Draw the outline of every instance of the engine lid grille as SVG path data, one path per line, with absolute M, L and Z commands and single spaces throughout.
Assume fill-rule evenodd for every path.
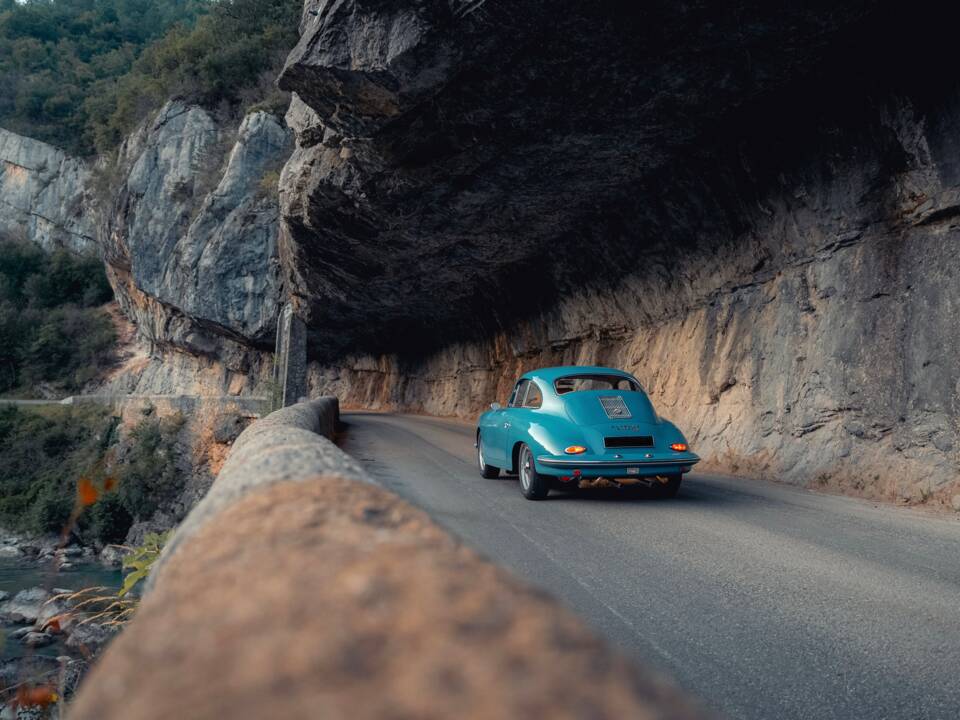
M 608 418 L 615 419 L 620 419 L 631 418 L 632 416 L 623 399 L 621 396 L 600 396 L 599 400 Z
M 654 440 L 652 436 L 629 436 L 625 437 L 604 437 L 604 446 L 607 448 L 649 448 L 654 446 Z

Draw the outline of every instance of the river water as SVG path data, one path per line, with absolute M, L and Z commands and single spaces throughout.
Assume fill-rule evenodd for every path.
M 21 590 L 37 587 L 41 587 L 49 591 L 55 588 L 75 590 L 95 586 L 105 586 L 114 591 L 120 588 L 122 576 L 120 569 L 108 569 L 97 563 L 75 565 L 74 569 L 64 572 L 55 571 L 52 562 L 40 564 L 19 562 L 8 560 L 0 560 L 0 591 L 9 592 L 11 597 Z M 46 647 L 27 650 L 19 641 L 7 639 L 5 643 L 0 639 L 0 661 L 28 654 L 42 654 L 55 656 L 64 654 L 63 646 L 59 641 Z

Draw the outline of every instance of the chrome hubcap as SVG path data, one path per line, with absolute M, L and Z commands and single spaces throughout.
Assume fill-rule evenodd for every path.
M 478 437 L 478 443 L 477 441 L 478 451 L 478 461 L 480 469 L 483 470 L 485 466 L 484 458 L 482 448 L 482 439 Z
M 524 489 L 528 489 L 530 485 L 530 475 L 531 465 L 529 452 L 525 450 L 521 458 L 520 479 Z

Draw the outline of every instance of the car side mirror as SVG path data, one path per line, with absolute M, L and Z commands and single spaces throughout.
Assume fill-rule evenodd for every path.
M 497 410 L 501 409 L 502 406 L 498 403 L 494 402 L 490 404 L 491 411 L 492 410 Z

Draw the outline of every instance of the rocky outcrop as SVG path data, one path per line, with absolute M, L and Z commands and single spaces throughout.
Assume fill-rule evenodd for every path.
M 516 373 L 533 366 L 564 363 L 608 363 L 636 371 L 663 412 L 685 428 L 710 467 L 907 501 L 946 498 L 959 481 L 960 369 L 950 358 L 960 330 L 953 308 L 960 302 L 957 256 L 960 178 L 954 139 L 960 126 L 960 93 L 923 78 L 922 70 L 944 61 L 938 40 L 926 36 L 893 62 L 887 50 L 909 36 L 902 18 L 877 7 L 818 10 L 745 4 L 736 11 L 670 6 L 635 14 L 568 3 L 417 4 L 308 1 L 300 39 L 279 82 L 307 107 L 294 107 L 298 145 L 281 178 L 282 256 L 292 293 L 312 330 L 313 384 L 351 404 L 471 416 L 490 400 L 503 400 Z
M 116 374 L 97 390 L 99 394 L 144 396 L 165 395 L 215 396 L 232 395 L 244 395 L 269 396 L 271 391 L 272 355 L 256 351 L 231 342 L 223 342 L 218 356 L 194 355 L 184 351 L 156 350 L 151 355 L 145 347 L 143 353 L 116 370 Z
M 292 147 L 292 133 L 272 114 L 254 111 L 238 121 L 221 121 L 204 109 L 172 101 L 128 138 L 114 157 L 102 157 L 89 167 L 49 145 L 0 130 L 0 188 L 7 211 L 0 214 L 0 233 L 29 239 L 48 247 L 64 245 L 76 249 L 99 247 L 107 263 L 107 271 L 123 313 L 133 321 L 155 361 L 122 374 L 111 384 L 121 391 L 188 392 L 201 386 L 213 393 L 250 391 L 260 380 L 263 361 L 258 348 L 270 349 L 281 294 L 277 243 L 278 225 L 277 183 L 280 169 Z M 197 370 L 203 378 L 187 377 Z M 222 382 L 210 382 L 216 374 Z
M 47 248 L 66 247 L 75 250 L 88 250 L 92 248 L 95 234 L 93 218 L 88 212 L 90 199 L 87 194 L 91 172 L 83 161 L 69 157 L 58 149 L 43 142 L 0 129 L 0 231 L 2 235 L 32 239 Z
M 280 166 L 289 152 L 290 132 L 271 114 L 259 112 L 246 115 L 235 133 L 201 108 L 171 102 L 121 146 L 116 169 L 122 179 L 104 219 L 103 235 L 106 257 L 121 304 L 147 338 L 159 346 L 170 346 L 199 355 L 218 355 L 239 345 L 270 345 L 279 299 L 279 279 L 276 241 L 278 220 L 276 189 Z
M 666 209 L 650 193 L 677 164 L 678 156 L 733 112 L 803 74 L 857 18 L 858 9 L 838 7 L 833 12 L 750 3 L 742 12 L 751 18 L 749 30 L 729 8 L 663 6 L 639 12 L 634 8 L 573 2 L 486 3 L 307 2 L 300 39 L 278 81 L 311 108 L 316 117 L 284 171 L 281 186 L 284 227 L 283 255 L 291 290 L 314 333 L 314 352 L 334 357 L 345 352 L 431 351 L 457 340 L 484 339 L 523 316 L 532 317 L 588 285 L 607 287 L 663 235 Z

